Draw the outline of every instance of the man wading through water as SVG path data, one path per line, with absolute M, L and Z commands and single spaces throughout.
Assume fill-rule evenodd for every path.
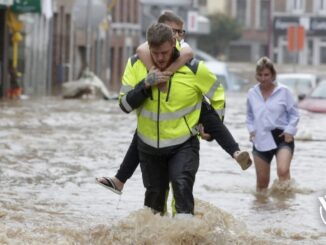
M 243 170 L 247 169 L 251 164 L 251 160 L 248 151 L 240 151 L 239 145 L 235 141 L 228 129 L 223 123 L 224 112 L 224 108 L 216 112 L 206 101 L 203 101 L 200 119 L 200 123 L 205 127 L 200 127 L 202 139 L 215 139 L 222 148 L 232 157 L 238 162 Z M 97 182 L 105 187 L 118 194 L 121 194 L 124 184 L 133 174 L 139 163 L 139 160 L 137 146 L 137 135 L 135 134 L 131 144 L 116 175 L 112 177 L 104 177 L 96 178 Z M 165 11 L 158 19 L 158 23 L 164 23 L 170 26 L 172 29 L 174 36 L 180 44 L 180 56 L 170 65 L 165 70 L 171 71 L 173 73 L 186 63 L 193 58 L 193 53 L 191 48 L 184 40 L 185 31 L 183 29 L 184 24 L 181 18 L 170 11 Z M 146 66 L 148 70 L 154 65 L 152 61 L 147 41 L 141 45 L 137 50 L 138 57 Z M 165 83 L 164 85 L 164 89 L 166 89 Z
M 194 213 L 193 185 L 199 164 L 199 142 L 196 129 L 199 119 L 203 95 L 209 100 L 213 108 L 217 110 L 224 107 L 224 90 L 214 75 L 207 68 L 202 61 L 192 60 L 180 68 L 173 74 L 165 70 L 178 56 L 178 52 L 175 47 L 175 40 L 171 28 L 164 24 L 159 23 L 151 26 L 147 32 L 147 39 L 152 59 L 155 66 L 148 72 L 145 65 L 135 56 L 128 61 L 123 77 L 122 86 L 129 89 L 120 92 L 120 105 L 123 111 L 128 113 L 137 109 L 137 144 L 144 185 L 146 189 L 144 204 L 156 212 L 164 213 L 166 195 L 171 181 L 177 215 L 184 214 L 190 215 Z M 158 85 L 166 82 L 167 92 L 162 92 L 158 89 Z

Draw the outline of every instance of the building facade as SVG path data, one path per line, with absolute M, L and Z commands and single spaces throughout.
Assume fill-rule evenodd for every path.
M 281 0 L 273 0 L 273 56 L 277 63 L 296 63 L 306 65 L 315 65 L 326 64 L 326 40 L 325 36 L 326 32 L 326 0 L 289 0 L 285 1 Z M 293 52 L 289 52 L 288 45 L 288 30 L 290 26 L 299 26 L 303 27 L 304 31 L 303 45 L 302 49 Z
M 227 7 L 228 6 L 227 4 L 229 0 L 217 0 L 219 1 L 213 0 L 197 0 L 198 5 L 199 9 L 199 12 L 204 15 L 209 15 L 217 13 L 226 13 Z
M 210 15 L 215 14 L 225 14 L 235 19 L 242 28 L 242 37 L 238 40 L 231 42 L 228 50 L 225 51 L 226 57 L 229 61 L 250 62 L 256 60 L 263 55 L 267 55 L 272 52 L 271 29 L 271 25 L 272 21 L 271 16 L 271 8 L 272 0 L 221 0 L 217 1 L 211 0 L 197 0 L 199 8 L 202 14 Z
M 82 0 L 76 1 L 56 0 L 56 7 L 54 8 L 53 27 L 53 51 L 52 82 L 54 95 L 60 93 L 60 89 L 63 82 L 77 79 L 81 76 L 83 71 L 87 68 L 96 74 L 112 92 L 119 92 L 123 70 L 129 56 L 131 56 L 140 42 L 140 30 L 139 19 L 138 0 L 117 0 L 107 1 L 106 6 L 96 5 L 96 1 L 86 1 Z M 79 9 L 85 15 L 78 21 L 80 13 L 75 9 L 78 3 Z M 98 15 L 104 9 L 106 15 L 100 20 Z
M 229 0 L 226 13 L 235 18 L 242 27 L 243 32 L 242 36 L 239 40 L 231 42 L 228 57 L 230 61 L 250 62 L 255 61 L 260 57 L 264 55 L 269 55 L 272 49 L 271 45 L 271 0 Z
M 326 0 L 236 0 L 222 1 L 214 7 L 209 7 L 213 0 L 198 1 L 203 5 L 206 5 L 206 10 L 202 7 L 200 8 L 209 13 L 218 9 L 226 14 L 235 18 L 242 27 L 243 31 L 242 37 L 238 40 L 230 43 L 230 47 L 227 55 L 229 61 L 254 62 L 260 57 L 264 55 L 271 57 L 278 63 L 296 63 L 304 65 L 313 65 L 326 64 L 326 41 L 325 37 L 326 31 Z M 288 36 L 288 30 L 290 26 L 300 26 L 304 28 L 303 48 L 296 51 L 289 51 L 288 45 L 289 41 Z
M 110 48 L 109 52 L 110 60 L 110 67 L 111 73 L 109 87 L 111 90 L 118 91 L 121 85 L 121 78 L 128 58 L 135 53 L 136 49 L 140 43 L 141 35 L 141 29 L 139 13 L 140 13 L 139 4 L 139 0 L 118 0 L 116 4 L 112 10 L 112 20 L 110 30 Z
M 1 97 L 17 98 L 21 96 L 21 92 L 28 84 L 23 83 L 34 70 L 35 77 L 33 77 L 28 81 L 34 81 L 33 85 L 37 84 L 40 86 L 33 86 L 33 90 L 38 91 L 44 89 L 46 81 L 46 67 L 42 66 L 47 64 L 47 59 L 42 59 L 41 55 L 34 55 L 35 60 L 39 59 L 41 66 L 28 66 L 32 64 L 29 59 L 32 56 L 28 56 L 30 48 L 27 44 L 31 44 L 30 40 L 30 30 L 37 27 L 40 35 L 32 45 L 36 47 L 39 50 L 43 48 L 43 44 L 42 39 L 43 35 L 48 36 L 48 33 L 44 33 L 45 25 L 39 25 L 32 16 L 36 16 L 36 18 L 41 15 L 41 2 L 36 1 L 30 2 L 24 2 L 13 0 L 5 6 L 0 4 L 1 12 L 1 28 L 0 37 L 2 41 L 0 45 L 1 45 L 2 54 L 0 56 Z M 36 78 L 40 78 L 42 82 L 38 83 Z M 43 58 L 47 56 L 47 52 L 44 53 Z M 28 75 L 23 71 L 29 71 Z M 45 76 L 41 78 L 44 74 Z M 47 48 L 42 49 L 46 50 Z
M 172 11 L 182 18 L 184 22 L 184 28 L 186 31 L 186 40 L 193 49 L 196 49 L 197 45 L 197 39 L 198 35 L 204 35 L 209 33 L 210 29 L 210 23 L 208 19 L 204 16 L 199 13 L 199 8 L 203 6 L 199 0 L 177 0 L 179 1 L 171 0 L 140 0 L 140 18 L 142 39 L 144 42 L 146 34 L 146 30 L 150 24 L 156 22 L 160 14 L 166 10 Z
M 71 80 L 76 80 L 81 76 L 83 71 L 87 68 L 96 74 L 102 80 L 109 90 L 117 92 L 120 89 L 123 70 L 129 56 L 133 54 L 139 44 L 140 36 L 139 11 L 139 5 L 138 0 L 108 0 L 104 6 L 100 5 L 106 1 L 62 0 L 55 0 L 57 5 L 54 9 L 53 28 L 53 58 L 52 75 L 53 93 L 59 94 L 62 83 Z
M 68 81 L 79 79 L 83 72 L 87 68 L 96 74 L 112 92 L 118 92 L 121 85 L 121 76 L 128 57 L 134 53 L 136 48 L 140 43 L 139 4 L 138 0 L 51 0 L 33 1 L 33 4 L 37 4 L 39 9 L 33 13 L 29 11 L 17 13 L 18 19 L 23 23 L 22 40 L 19 44 L 19 52 L 14 52 L 11 42 L 11 35 L 8 25 L 7 12 L 22 2 L 13 0 L 6 5 L 0 3 L 0 97 L 4 97 L 6 91 L 10 85 L 10 79 L 8 67 L 13 58 L 13 54 L 18 53 L 17 65 L 22 78 L 23 93 L 31 96 L 60 95 L 62 84 Z M 43 11 L 45 3 L 50 4 L 48 11 Z
M 5 90 L 7 89 L 7 85 L 4 81 L 8 81 L 8 68 L 7 70 L 8 64 L 8 57 L 9 53 L 7 47 L 9 46 L 8 29 L 6 23 L 6 6 L 1 6 L 0 4 L 0 98 L 4 96 Z

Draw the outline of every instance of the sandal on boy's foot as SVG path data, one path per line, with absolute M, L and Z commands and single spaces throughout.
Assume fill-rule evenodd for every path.
M 113 180 L 109 177 L 102 177 L 100 178 L 95 178 L 96 182 L 101 185 L 115 193 L 121 195 L 122 193 L 122 191 L 118 189 Z
M 236 153 L 235 159 L 238 163 L 241 166 L 242 170 L 246 170 L 247 169 L 251 166 L 252 162 L 252 161 L 248 152 L 246 151 L 240 151 Z

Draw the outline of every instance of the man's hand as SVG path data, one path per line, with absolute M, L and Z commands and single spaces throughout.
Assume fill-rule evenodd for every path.
M 146 88 L 147 88 L 160 85 L 161 87 L 162 85 L 160 84 L 166 84 L 166 82 L 171 78 L 169 77 L 173 74 L 169 71 L 161 71 L 154 67 L 152 67 L 149 72 L 145 80 L 145 84 Z
M 212 140 L 211 135 L 207 133 L 205 133 L 204 128 L 202 124 L 198 124 L 198 127 L 201 138 L 205 140 L 210 141 Z

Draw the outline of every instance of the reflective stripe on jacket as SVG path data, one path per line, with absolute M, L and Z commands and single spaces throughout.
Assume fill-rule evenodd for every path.
M 147 73 L 146 66 L 135 56 L 129 59 L 123 76 L 122 85 L 119 98 L 121 108 L 128 113 L 137 108 L 137 132 L 140 139 L 145 143 L 155 148 L 162 148 L 181 144 L 197 133 L 196 127 L 198 123 L 203 95 L 207 98 L 218 113 L 224 109 L 224 91 L 223 87 L 217 80 L 214 74 L 209 71 L 202 61 L 192 60 L 178 70 L 170 79 L 167 84 L 168 88 L 166 93 L 159 91 L 156 86 L 148 89 L 144 88 L 143 83 Z

